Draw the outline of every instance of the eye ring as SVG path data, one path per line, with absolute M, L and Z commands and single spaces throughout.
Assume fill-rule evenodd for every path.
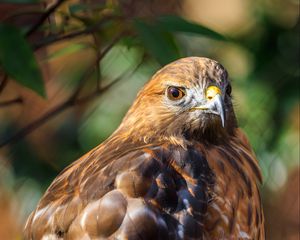
M 174 101 L 182 99 L 186 94 L 185 89 L 181 87 L 169 86 L 167 89 L 167 96 L 170 100 Z

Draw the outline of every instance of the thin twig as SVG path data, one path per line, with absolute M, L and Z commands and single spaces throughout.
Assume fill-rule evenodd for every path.
M 99 62 L 96 66 L 96 70 L 95 68 L 96 74 L 96 86 L 97 90 L 101 89 L 101 73 L 100 64 Z
M 131 72 L 131 74 L 127 76 L 123 74 L 112 82 L 106 86 L 93 92 L 86 96 L 78 98 L 80 92 L 84 85 L 86 78 L 91 76 L 92 71 L 90 71 L 94 69 L 94 65 L 87 70 L 78 86 L 73 93 L 67 100 L 50 110 L 42 116 L 36 120 L 32 122 L 7 139 L 0 143 L 0 149 L 8 144 L 13 143 L 23 138 L 54 117 L 70 107 L 90 101 L 99 96 L 108 90 L 118 82 L 125 77 L 127 78 L 136 71 L 140 64 Z M 118 40 L 122 37 L 124 33 L 121 33 L 108 45 L 96 59 L 95 63 L 99 64 L 99 62 L 106 54 Z
M 82 30 L 76 31 L 63 35 L 53 35 L 43 39 L 42 41 L 38 42 L 33 44 L 33 49 L 36 50 L 37 50 L 47 45 L 61 41 L 74 38 L 77 37 L 95 32 L 99 30 L 102 26 L 103 24 L 112 19 L 114 18 L 110 16 L 110 17 L 103 18 L 102 20 L 91 26 L 87 26 L 86 28 Z
M 143 63 L 143 59 L 129 74 L 122 74 L 113 81 L 100 89 L 97 90 L 97 89 L 93 92 L 86 96 L 76 99 L 75 103 L 78 104 L 82 104 L 87 102 L 93 99 L 94 98 L 99 96 L 108 90 L 113 86 L 117 84 L 117 83 L 123 79 L 128 78 L 130 78 L 137 70 L 141 65 Z
M 91 66 L 85 73 L 83 77 L 81 79 L 77 87 L 70 98 L 70 99 L 75 100 L 78 96 L 80 93 L 82 89 L 85 84 L 86 79 L 88 79 L 93 72 L 96 65 L 97 64 L 98 64 L 114 45 L 125 35 L 125 32 L 122 32 L 116 36 L 110 43 L 110 44 L 106 46 L 104 50 L 99 54 L 97 56 L 94 63 Z
M 27 32 L 25 36 L 27 37 L 29 36 L 37 30 L 45 21 L 65 0 L 58 0 L 55 4 L 50 7 L 38 20 Z
M 18 17 L 26 15 L 28 16 L 32 15 L 41 14 L 44 12 L 40 10 L 33 10 L 25 11 L 24 13 L 24 9 L 20 8 L 21 9 L 18 9 L 2 19 L 3 22 L 8 22 L 12 20 L 12 19 L 16 19 Z
M 6 73 L 4 73 L 3 76 L 2 80 L 0 82 L 0 95 L 1 93 L 4 89 L 7 84 L 8 80 L 8 77 Z
M 23 138 L 45 123 L 50 119 L 62 112 L 69 107 L 73 105 L 68 101 L 66 101 L 52 109 L 44 115 L 36 120 L 32 122 L 23 128 L 15 134 L 2 142 L 1 144 L 0 142 L 0 148 L 1 148 L 10 143 L 13 143 Z
M 20 97 L 17 98 L 5 101 L 0 102 L 0 108 L 3 107 L 7 107 L 15 104 L 19 104 L 23 103 L 23 99 Z
M 121 76 L 116 79 L 106 86 L 99 90 L 92 93 L 87 96 L 80 98 L 82 99 L 73 100 L 69 99 L 50 110 L 44 115 L 38 119 L 29 124 L 12 136 L 0 143 L 0 149 L 8 144 L 14 143 L 19 140 L 25 137 L 31 133 L 39 127 L 50 120 L 51 119 L 61 113 L 65 110 L 76 105 L 85 103 L 94 99 L 97 97 L 101 96 L 103 93 L 107 91 L 118 82 L 122 79 L 127 78 L 134 74 L 139 67 L 142 63 L 142 61 L 139 65 L 126 76 L 126 74 L 121 74 Z
M 96 87 L 98 91 L 101 87 L 101 73 L 99 61 L 97 65 L 97 63 L 95 64 L 96 80 Z M 97 57 L 98 59 L 101 53 L 101 43 L 97 37 L 97 36 L 94 32 L 92 35 L 94 40 L 95 46 Z

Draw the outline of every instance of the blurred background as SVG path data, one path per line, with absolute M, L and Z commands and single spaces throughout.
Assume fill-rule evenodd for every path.
M 167 63 L 184 56 L 206 56 L 217 60 L 227 68 L 232 82 L 235 108 L 241 128 L 245 130 L 259 159 L 265 179 L 261 188 L 265 211 L 267 239 L 299 239 L 299 55 L 299 0 L 212 0 L 208 1 L 200 0 L 76 0 L 62 1 L 7 0 L 0 3 L 0 229 L 0 239 L 20 239 L 24 222 L 49 184 L 63 168 L 107 138 L 117 127 L 139 90 L 154 72 Z

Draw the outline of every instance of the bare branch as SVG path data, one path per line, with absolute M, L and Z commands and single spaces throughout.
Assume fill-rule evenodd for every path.
M 98 97 L 102 94 L 108 90 L 113 86 L 115 85 L 120 81 L 125 78 L 130 78 L 137 70 L 141 65 L 143 63 L 143 59 L 129 74 L 122 74 L 113 81 L 107 85 L 100 89 L 97 89 L 93 92 L 88 95 L 78 99 L 77 98 L 75 104 L 82 104 L 87 102 L 91 100 L 96 97 Z
M 101 83 L 101 73 L 99 61 L 97 65 L 97 63 L 95 64 L 96 80 L 96 86 L 97 90 L 99 90 L 101 86 L 100 87 Z M 94 40 L 96 51 L 97 57 L 98 59 L 101 53 L 101 46 L 102 42 L 100 41 L 95 33 L 92 34 Z
M 85 82 L 87 77 L 90 77 L 94 68 L 94 64 L 89 68 L 84 75 L 80 84 L 75 90 L 73 94 L 65 101 L 52 109 L 36 120 L 32 122 L 7 139 L 0 143 L 0 148 L 1 148 L 7 145 L 15 142 L 23 138 L 31 133 L 39 127 L 51 119 L 64 111 L 69 108 L 79 104 L 85 103 L 94 99 L 100 96 L 107 91 L 118 82 L 122 79 L 130 77 L 138 68 L 142 64 L 143 60 L 140 64 L 138 64 L 136 68 L 131 71 L 130 74 L 123 74 L 106 86 L 102 88 L 98 89 L 84 97 L 78 98 L 78 96 Z M 123 35 L 122 33 L 116 37 L 102 52 L 95 62 L 98 64 L 99 62 L 112 47 Z
M 57 106 L 53 109 L 52 109 L 44 115 L 26 126 L 19 131 L 17 133 L 0 143 L 0 148 L 10 143 L 13 143 L 23 138 L 45 123 L 50 119 L 62 112 L 66 109 L 72 105 L 69 101 L 67 101 Z
M 4 72 L 3 77 L 0 82 L 0 95 L 1 93 L 4 89 L 7 84 L 8 80 L 8 77 L 6 73 L 5 74 Z
M 84 75 L 81 79 L 76 89 L 70 98 L 70 99 L 74 100 L 77 98 L 81 91 L 84 85 L 86 80 L 94 71 L 96 65 L 99 65 L 99 63 L 103 58 L 116 43 L 125 35 L 125 32 L 121 32 L 123 33 L 118 34 L 104 49 L 100 54 L 98 54 L 95 60 L 94 65 L 93 63 L 89 69 L 88 68 Z
M 17 9 L 13 12 L 4 17 L 2 20 L 4 23 L 4 21 L 7 22 L 11 21 L 12 19 L 16 19 L 17 17 L 21 17 L 25 15 L 30 15 L 41 14 L 44 12 L 40 10 L 32 10 L 24 11 L 24 9 L 22 8 L 18 8 L 20 9 Z
M 51 14 L 66 0 L 58 0 L 55 4 L 50 7 L 38 20 L 27 32 L 26 35 L 27 38 L 29 36 L 37 30 Z
M 0 108 L 3 107 L 7 107 L 15 104 L 19 104 L 23 103 L 23 99 L 20 97 L 17 98 L 5 101 L 0 102 Z
M 124 77 L 124 73 L 123 75 L 122 73 L 123 77 L 119 77 L 115 80 L 109 84 L 98 91 L 96 91 L 80 99 L 73 101 L 69 99 L 66 101 L 60 104 L 46 113 L 46 114 L 29 124 L 12 136 L 0 143 L 0 149 L 8 144 L 14 143 L 30 134 L 31 133 L 35 130 L 42 125 L 67 109 L 76 105 L 85 103 L 94 99 L 102 94 L 107 91 Z M 134 73 L 140 65 L 139 63 L 138 67 L 133 70 L 130 75 Z
M 76 31 L 63 35 L 53 35 L 43 39 L 42 41 L 33 44 L 34 51 L 35 50 L 37 50 L 47 45 L 49 45 L 53 43 L 65 40 L 70 39 L 84 35 L 92 33 L 97 31 L 101 28 L 103 24 L 112 19 L 116 18 L 118 17 L 107 16 L 109 17 L 104 18 L 100 21 L 93 25 L 89 26 L 88 26 L 82 30 Z

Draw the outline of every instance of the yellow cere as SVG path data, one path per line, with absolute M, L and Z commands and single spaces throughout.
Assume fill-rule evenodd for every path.
M 221 89 L 215 86 L 211 86 L 207 88 L 206 93 L 206 98 L 210 100 L 214 98 L 217 94 L 221 95 L 222 91 L 221 93 Z

